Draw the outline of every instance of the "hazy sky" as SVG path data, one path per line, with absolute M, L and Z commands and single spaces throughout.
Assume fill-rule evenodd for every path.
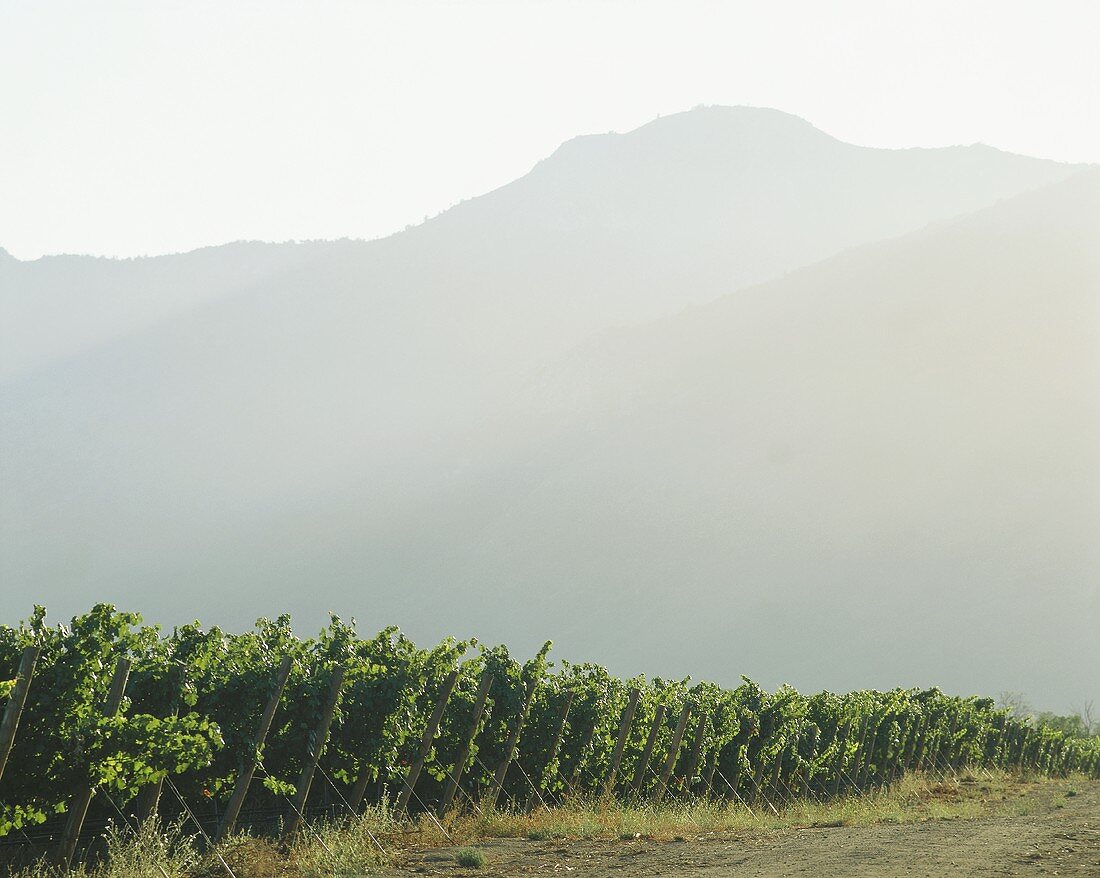
M 865 145 L 896 147 L 985 142 L 1008 150 L 1063 160 L 1100 162 L 1100 2 L 1025 2 L 663 2 L 594 0 L 539 2 L 368 2 L 15 2 L 0 0 L 0 245 L 23 259 L 56 252 L 132 255 L 172 252 L 236 239 L 377 237 L 509 181 L 575 134 L 629 130 L 655 117 L 704 103 L 768 105 L 800 115 L 841 139 Z

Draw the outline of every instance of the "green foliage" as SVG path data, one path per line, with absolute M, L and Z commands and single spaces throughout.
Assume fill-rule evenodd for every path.
M 483 867 L 485 863 L 485 859 L 483 854 L 479 849 L 472 847 L 464 847 L 455 852 L 454 857 L 456 864 L 466 868 L 479 869 Z
M 143 627 L 137 614 L 121 613 L 106 605 L 97 605 L 88 613 L 73 619 L 70 626 L 47 627 L 44 608 L 38 607 L 31 619 L 16 628 L 0 626 L 0 674 L 16 669 L 23 647 L 32 642 L 42 649 L 9 764 L 19 770 L 7 770 L 0 786 L 0 835 L 27 824 L 44 821 L 48 815 L 63 812 L 67 801 L 81 788 L 103 785 L 132 798 L 141 786 L 172 772 L 180 772 L 209 763 L 213 752 L 222 745 L 219 729 L 210 719 L 193 713 L 178 717 L 157 717 L 136 711 L 128 699 L 117 717 L 103 717 L 102 710 L 117 662 L 125 657 L 139 667 L 148 656 L 164 649 L 157 628 Z
M 605 791 L 631 691 L 639 693 L 612 788 L 621 798 L 650 797 L 668 760 L 674 765 L 666 795 L 685 797 L 712 795 L 768 803 L 809 791 L 819 796 L 881 784 L 915 768 L 958 770 L 968 764 L 1057 774 L 1100 773 L 1100 740 L 1066 717 L 1040 717 L 1038 722 L 1017 718 L 988 699 L 951 697 L 935 689 L 821 693 L 807 697 L 786 686 L 770 694 L 747 678 L 733 690 L 702 682 L 615 678 L 599 665 L 549 662 L 550 643 L 524 663 L 503 647 L 449 639 L 428 650 L 419 648 L 393 627 L 365 640 L 337 617 L 314 638 L 297 638 L 287 617 L 259 620 L 250 631 L 234 634 L 192 623 L 165 635 L 136 616 L 101 604 L 65 626 L 48 626 L 42 607 L 18 627 L 0 627 L 0 696 L 9 694 L 23 648 L 34 643 L 42 649 L 8 770 L 0 782 L 0 835 L 61 812 L 77 791 L 92 785 L 127 807 L 143 786 L 169 774 L 188 800 L 223 808 L 242 769 L 259 760 L 250 799 L 256 807 L 284 807 L 308 753 L 325 743 L 314 788 L 334 802 L 351 798 L 384 808 L 402 784 L 448 675 L 455 670 L 457 681 L 416 787 L 415 808 L 436 806 L 449 779 L 461 768 L 460 807 L 478 800 L 509 756 L 509 744 L 519 732 L 519 745 L 505 774 L 500 803 L 519 805 Z M 287 655 L 294 661 L 266 742 L 259 751 L 254 744 L 257 721 L 275 689 L 278 668 Z M 117 717 L 102 716 L 115 665 L 122 657 L 132 662 L 126 696 Z M 317 724 L 337 667 L 344 669 L 344 682 L 327 742 L 315 740 Z M 456 765 L 472 726 L 477 691 L 483 678 L 492 683 L 465 765 Z M 683 709 L 691 716 L 676 754 L 669 751 Z M 654 743 L 647 762 L 644 752 L 652 734 Z

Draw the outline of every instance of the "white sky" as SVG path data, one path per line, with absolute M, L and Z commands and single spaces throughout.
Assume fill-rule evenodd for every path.
M 983 142 L 1013 151 L 1063 160 L 1100 162 L 1100 2 L 965 2 L 823 2 L 644 2 L 637 0 L 442 2 L 362 0 L 358 2 L 196 2 L 15 2 L 0 0 L 0 245 L 22 259 L 62 251 L 124 256 L 170 252 L 243 238 L 271 240 L 380 236 L 512 180 L 575 134 L 631 129 L 651 119 L 701 103 L 771 106 L 794 113 L 845 141 L 888 148 Z

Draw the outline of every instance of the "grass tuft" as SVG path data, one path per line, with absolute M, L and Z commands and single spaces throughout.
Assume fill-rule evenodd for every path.
M 390 862 L 390 856 L 380 849 L 381 839 L 394 834 L 401 828 L 401 822 L 389 807 L 375 806 L 352 818 L 315 823 L 306 831 L 299 832 L 293 840 L 287 855 L 288 864 L 306 878 L 318 878 L 322 876 L 356 876 Z
M 481 869 L 485 863 L 485 859 L 483 854 L 479 849 L 472 847 L 466 847 L 457 851 L 454 856 L 455 861 L 458 865 L 466 868 Z

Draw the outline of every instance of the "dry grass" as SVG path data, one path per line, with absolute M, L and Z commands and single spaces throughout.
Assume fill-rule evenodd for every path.
M 909 774 L 890 788 L 826 802 L 800 800 L 773 808 L 765 802 L 753 808 L 744 804 L 719 801 L 629 805 L 612 799 L 580 798 L 568 800 L 555 808 L 523 813 L 504 810 L 449 815 L 444 822 L 449 838 L 430 821 L 420 819 L 405 833 L 405 840 L 423 846 L 463 843 L 481 838 L 582 839 L 629 839 L 641 837 L 668 840 L 721 832 L 759 832 L 790 828 L 911 822 L 942 819 L 966 819 L 997 813 L 1018 813 L 1031 802 L 1022 798 L 1040 783 L 1001 773 L 983 773 L 980 778 L 969 774 L 945 781 Z
M 13 873 L 13 878 L 58 878 L 63 873 L 70 878 L 191 878 L 203 871 L 205 856 L 201 853 L 195 837 L 185 833 L 179 823 L 165 825 L 153 818 L 135 831 L 109 823 L 104 840 L 106 848 L 104 857 L 94 865 L 78 864 L 69 872 L 61 873 L 44 859 Z
M 555 807 L 526 812 L 497 809 L 483 813 L 454 812 L 438 823 L 431 816 L 399 817 L 386 807 L 373 807 L 357 818 L 313 823 L 290 839 L 276 840 L 239 834 L 220 845 L 216 854 L 200 854 L 198 842 L 177 824 L 165 827 L 150 821 L 136 833 L 114 829 L 107 837 L 107 856 L 96 865 L 77 867 L 74 878 L 226 878 L 225 862 L 239 878 L 341 878 L 366 874 L 402 861 L 404 852 L 415 848 L 461 846 L 487 838 L 673 840 L 723 833 L 766 833 L 788 828 L 918 822 L 930 820 L 965 819 L 996 814 L 1021 815 L 1057 806 L 1085 780 L 1042 781 L 1001 773 L 982 772 L 980 776 L 968 774 L 946 780 L 910 774 L 888 789 L 826 802 L 800 800 L 785 806 L 731 804 L 723 801 L 630 805 L 612 799 L 574 798 Z M 11 878 L 57 878 L 47 866 L 38 865 L 15 872 Z
M 306 878 L 317 876 L 342 876 L 361 875 L 375 867 L 391 862 L 390 845 L 382 842 L 383 837 L 389 843 L 401 829 L 402 824 L 390 809 L 373 805 L 357 818 L 313 824 L 293 838 L 286 855 L 289 869 Z

